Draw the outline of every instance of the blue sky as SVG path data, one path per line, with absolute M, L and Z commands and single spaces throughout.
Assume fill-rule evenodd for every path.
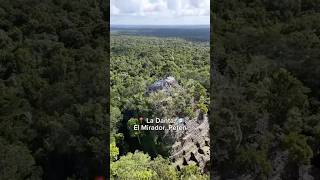
M 210 25 L 210 0 L 111 0 L 110 5 L 111 25 Z

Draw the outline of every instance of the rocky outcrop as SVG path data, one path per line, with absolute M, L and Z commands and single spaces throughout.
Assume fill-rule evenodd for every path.
M 208 119 L 206 115 L 202 115 L 200 118 L 187 120 L 185 123 L 187 130 L 176 134 L 176 140 L 172 146 L 170 159 L 171 159 L 173 163 L 177 168 L 177 169 L 181 169 L 182 167 L 191 163 L 196 163 L 200 167 L 203 172 L 207 172 L 210 160 L 210 147 L 209 130 L 209 126 Z
M 176 126 L 181 126 L 186 127 L 182 130 L 172 130 L 168 129 L 164 131 L 157 131 L 153 132 L 164 139 L 169 148 L 169 152 L 171 161 L 174 166 L 179 170 L 184 166 L 193 163 L 197 164 L 203 172 L 209 172 L 210 152 L 209 125 L 207 114 L 200 113 L 200 110 L 195 110 L 195 118 L 191 119 L 187 117 L 174 117 L 181 115 L 173 113 L 174 115 L 169 117 L 176 119 L 176 122 L 168 124 L 165 124 L 165 126 L 173 125 Z M 179 86 L 178 82 L 176 81 L 174 77 L 170 76 L 163 79 L 157 81 L 148 87 L 147 94 L 161 91 L 166 93 L 164 93 L 166 97 L 162 97 L 164 100 L 172 96 L 171 92 L 175 92 L 172 90 L 177 90 L 177 88 L 183 91 L 183 87 Z M 160 115 L 164 116 L 171 113 L 166 113 L 168 108 L 165 102 L 161 108 L 157 107 L 156 111 L 161 111 Z M 196 109 L 195 103 L 193 99 L 187 104 L 194 109 Z M 160 100 L 158 99 L 157 106 Z
M 154 83 L 148 87 L 147 94 L 148 92 L 148 94 L 152 92 L 163 91 L 168 91 L 171 87 L 175 87 L 178 86 L 178 83 L 174 77 L 170 76 L 163 79 L 159 80 Z

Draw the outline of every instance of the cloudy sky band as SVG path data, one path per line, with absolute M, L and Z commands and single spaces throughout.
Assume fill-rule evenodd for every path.
M 111 25 L 201 25 L 206 25 L 210 24 L 210 0 L 111 0 L 110 6 L 111 20 Z

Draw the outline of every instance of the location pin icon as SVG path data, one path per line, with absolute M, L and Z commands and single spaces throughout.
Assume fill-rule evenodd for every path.
M 142 123 L 144 119 L 145 118 L 141 117 L 139 118 L 141 125 Z

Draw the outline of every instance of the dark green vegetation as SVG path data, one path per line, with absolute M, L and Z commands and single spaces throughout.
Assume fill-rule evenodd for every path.
M 320 140 L 320 80 L 320 4 L 318 0 L 303 0 L 299 1 L 293 0 L 284 1 L 244 0 L 240 1 L 224 0 L 218 0 L 211 4 L 213 13 L 212 24 L 213 33 L 212 38 L 213 59 L 211 60 L 213 69 L 212 87 L 211 92 L 213 105 L 211 111 L 213 115 L 212 122 L 213 132 L 212 136 L 214 150 L 213 155 L 214 173 L 222 179 L 244 177 L 251 179 L 268 179 L 274 177 L 282 179 L 298 179 L 301 174 L 308 174 L 319 180 Z
M 127 36 L 115 34 L 111 36 L 111 141 L 110 149 L 111 159 L 111 178 L 130 179 L 203 179 L 207 177 L 200 174 L 198 168 L 194 165 L 187 166 L 180 171 L 176 170 L 167 159 L 167 142 L 162 141 L 162 136 L 148 131 L 132 131 L 132 125 L 138 123 L 138 117 L 163 117 L 192 116 L 196 108 L 200 109 L 206 113 L 208 101 L 208 95 L 205 90 L 209 88 L 209 47 L 207 43 L 194 43 L 179 39 L 172 39 L 137 36 Z M 174 92 L 175 96 L 165 101 L 162 101 L 165 94 L 159 93 L 154 93 L 146 97 L 146 92 L 149 86 L 158 80 L 167 76 L 174 76 L 182 88 Z M 196 105 L 190 105 L 190 99 L 196 99 Z
M 107 136 L 106 126 L 107 116 L 107 96 L 108 86 L 105 73 L 108 62 L 108 23 L 102 12 L 107 12 L 108 6 L 101 1 L 91 0 L 0 0 L 0 142 L 0 180 L 13 179 L 17 180 L 26 179 L 50 179 L 54 180 L 73 179 L 92 179 L 99 174 L 104 174 L 106 151 L 105 140 Z

